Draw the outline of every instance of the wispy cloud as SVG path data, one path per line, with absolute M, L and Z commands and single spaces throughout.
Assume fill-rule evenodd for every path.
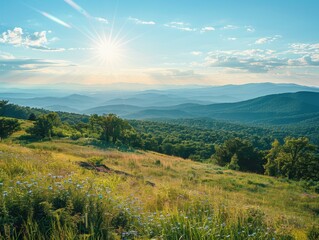
M 108 24 L 109 22 L 106 18 L 100 17 L 96 17 L 92 16 L 83 8 L 72 0 L 64 0 L 67 4 L 84 16 L 87 18 L 92 19 L 105 24 Z
M 276 35 L 272 37 L 266 37 L 260 38 L 255 41 L 255 44 L 260 45 L 260 44 L 264 44 L 276 41 L 277 40 L 282 37 L 280 36 L 282 35 Z
M 151 72 L 150 75 L 153 78 L 157 80 L 172 80 L 198 79 L 202 78 L 203 76 L 200 74 L 195 73 L 193 70 L 188 70 L 170 69 L 166 69 L 164 70 L 160 70 Z
M 0 51 L 0 59 L 9 60 L 15 59 L 14 55 L 13 55 L 10 53 Z
M 91 17 L 86 10 L 85 10 L 80 6 L 73 1 L 71 0 L 63 0 L 74 9 L 86 17 L 89 18 Z
M 223 30 L 233 30 L 238 29 L 241 27 L 234 25 L 229 25 L 231 24 L 227 25 L 226 25 L 221 28 Z
M 58 60 L 54 60 L 32 59 L 18 59 L 14 58 L 16 59 L 0 59 L 0 72 L 4 72 L 6 73 L 16 71 L 40 71 L 38 70 L 45 68 L 68 67 L 75 66 L 65 61 Z
M 45 51 L 63 51 L 66 49 L 60 48 L 51 48 L 47 46 L 50 42 L 47 37 L 47 34 L 52 32 L 51 31 L 47 31 L 35 32 L 31 34 L 25 34 L 22 28 L 20 27 L 16 27 L 12 30 L 8 30 L 4 32 L 0 35 L 0 43 L 5 44 L 7 44 L 15 46 L 22 46 L 28 48 L 40 50 Z
M 206 27 L 202 27 L 200 31 L 202 33 L 213 31 L 217 30 L 213 27 L 211 26 L 204 26 Z
M 99 17 L 95 17 L 95 20 L 102 23 L 107 24 L 110 22 L 105 18 Z
M 203 52 L 199 51 L 192 51 L 191 54 L 195 56 L 199 56 L 203 54 Z
M 205 65 L 207 66 L 241 70 L 246 72 L 257 73 L 264 73 L 275 70 L 280 68 L 289 67 L 315 67 L 319 66 L 319 54 L 317 53 L 303 55 L 295 57 L 291 57 L 291 55 L 288 55 L 289 51 L 279 52 L 269 49 L 266 50 L 262 49 L 246 49 L 248 50 L 238 51 L 234 50 L 230 51 L 218 51 L 210 52 L 207 57 Z M 303 49 L 309 47 L 314 49 L 315 45 L 293 45 L 294 48 L 300 49 L 300 47 Z M 319 51 L 319 44 L 318 49 Z
M 130 18 L 128 19 L 136 24 L 143 25 L 154 25 L 157 24 L 153 21 L 148 21 L 142 20 L 137 18 L 129 17 Z
M 177 29 L 182 31 L 193 32 L 197 30 L 198 29 L 190 27 L 190 24 L 189 23 L 179 22 L 174 22 L 174 21 L 167 24 L 165 24 L 163 25 L 170 28 Z
M 227 40 L 232 41 L 234 41 L 238 39 L 234 37 L 233 37 L 228 37 Z
M 255 32 L 255 28 L 254 28 L 251 26 L 245 26 L 247 32 Z
M 40 14 L 49 19 L 65 27 L 70 28 L 71 28 L 71 26 L 65 22 L 54 16 L 46 12 L 42 11 L 38 11 Z

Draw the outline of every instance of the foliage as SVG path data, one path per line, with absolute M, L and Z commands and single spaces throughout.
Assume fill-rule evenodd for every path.
M 8 102 L 9 101 L 1 100 L 0 103 L 0 116 L 3 116 L 4 114 L 4 109 Z
M 28 120 L 33 121 L 35 121 L 37 117 L 36 116 L 34 113 L 31 113 L 28 118 Z
M 228 169 L 235 170 L 240 170 L 240 167 L 238 163 L 238 158 L 237 154 L 234 154 L 231 159 L 230 163 L 226 165 Z
M 95 114 L 90 117 L 89 124 L 92 131 L 97 133 L 100 139 L 106 142 L 116 143 L 120 140 L 122 143 L 134 146 L 139 146 L 139 137 L 132 126 L 126 121 L 120 118 L 114 114 L 109 114 L 105 116 L 99 116 Z
M 223 166 L 230 165 L 236 168 L 236 165 L 238 165 L 239 169 L 245 171 L 259 172 L 259 173 L 263 172 L 262 165 L 263 160 L 260 152 L 252 146 L 252 145 L 249 141 L 238 138 L 234 138 L 226 141 L 220 146 L 216 146 L 216 153 L 212 156 L 214 160 L 216 160 L 217 164 Z
M 8 137 L 16 131 L 18 131 L 20 128 L 20 124 L 18 120 L 17 119 L 13 119 L 5 118 L 0 117 L 0 140 Z
M 140 135 L 142 140 L 142 149 L 155 151 L 166 154 L 185 158 L 189 158 L 193 160 L 202 161 L 210 158 L 210 157 L 214 152 L 214 144 L 224 134 L 215 132 L 177 125 L 169 123 L 143 121 L 131 120 L 130 123 Z
M 278 141 L 274 141 L 272 149 L 270 149 L 266 157 L 267 163 L 265 166 L 265 174 L 273 176 L 283 176 L 289 179 L 294 179 L 299 180 L 301 179 L 319 181 L 319 175 L 318 177 L 319 167 L 319 155 L 318 157 L 316 146 L 310 144 L 309 139 L 303 137 L 301 138 L 293 138 L 287 137 L 283 145 L 280 145 Z
M 42 109 L 28 107 L 16 105 L 14 104 L 10 104 L 9 105 L 7 101 L 0 101 L 0 116 L 4 116 L 13 118 L 24 119 L 26 120 L 29 119 L 30 115 L 33 114 L 37 117 L 41 115 L 50 113 L 50 111 Z M 83 123 L 87 123 L 89 119 L 89 116 L 85 115 L 63 112 L 57 112 L 61 120 L 62 121 L 69 124 L 74 125 L 82 122 Z
M 309 230 L 307 234 L 308 240 L 315 240 L 319 239 L 319 227 L 317 226 L 312 226 L 310 230 Z
M 50 113 L 48 114 L 40 115 L 35 122 L 33 127 L 29 128 L 28 131 L 31 135 L 32 136 L 36 138 L 51 138 L 53 135 L 54 134 L 53 129 L 55 126 L 59 126 L 61 123 L 61 121 L 57 113 Z

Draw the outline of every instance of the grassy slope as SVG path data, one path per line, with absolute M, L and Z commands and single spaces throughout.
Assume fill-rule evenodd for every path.
M 258 209 L 265 213 L 265 222 L 275 227 L 278 232 L 289 232 L 298 239 L 305 239 L 305 229 L 314 224 L 319 224 L 318 213 L 319 206 L 318 195 L 313 193 L 308 193 L 297 183 L 285 181 L 270 177 L 247 173 L 226 170 L 214 165 L 195 162 L 174 157 L 167 156 L 152 152 L 122 152 L 115 150 L 105 150 L 96 148 L 92 146 L 82 146 L 71 140 L 57 140 L 50 142 L 39 142 L 28 144 L 24 147 L 13 143 L 13 139 L 24 132 L 21 131 L 5 142 L 0 144 L 0 181 L 4 183 L 0 187 L 0 191 L 8 190 L 10 186 L 17 189 L 16 182 L 29 182 L 40 176 L 42 187 L 47 188 L 59 181 L 51 176 L 59 176 L 63 179 L 71 178 L 79 182 L 88 181 L 98 186 L 103 186 L 108 188 L 113 199 L 124 204 L 129 199 L 135 199 L 129 203 L 142 215 L 154 212 L 180 215 L 186 207 L 195 202 L 207 201 L 218 209 L 221 206 L 225 206 L 233 219 L 238 218 L 243 210 Z M 124 177 L 119 175 L 103 173 L 85 169 L 77 164 L 82 161 L 92 161 L 92 158 L 103 159 L 102 163 L 111 168 L 131 174 L 135 177 Z M 146 184 L 146 180 L 155 183 L 155 187 Z M 24 125 L 30 125 L 26 121 Z

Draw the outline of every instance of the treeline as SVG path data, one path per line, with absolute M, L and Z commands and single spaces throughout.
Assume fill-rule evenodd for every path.
M 8 104 L 0 100 L 0 115 L 9 116 L 19 115 L 19 108 L 24 109 L 23 114 L 29 113 L 28 118 L 34 124 L 25 131 L 29 134 L 21 137 L 25 139 L 50 139 L 54 137 L 68 137 L 72 139 L 86 138 L 95 140 L 105 144 L 124 145 L 145 150 L 149 150 L 199 161 L 212 161 L 221 166 L 235 170 L 246 171 L 298 180 L 319 181 L 319 156 L 317 146 L 311 143 L 309 139 L 304 137 L 295 138 L 282 136 L 277 140 L 276 133 L 265 129 L 250 127 L 246 128 L 243 126 L 236 128 L 237 125 L 230 123 L 208 122 L 201 127 L 196 121 L 185 123 L 175 124 L 163 122 L 139 121 L 135 120 L 127 121 L 113 114 L 103 116 L 93 115 L 89 116 L 67 113 L 43 112 L 32 112 L 32 108 L 26 108 Z M 20 123 L 16 119 L 0 117 L 0 138 L 6 138 L 19 129 Z M 8 114 L 9 109 L 14 110 Z M 183 122 L 192 120 L 179 120 Z
M 194 127 L 202 129 L 212 130 L 225 131 L 231 132 L 238 137 L 249 139 L 254 142 L 254 145 L 259 144 L 257 147 L 267 149 L 271 147 L 271 141 L 274 139 L 278 139 L 282 141 L 288 136 L 296 137 L 300 137 L 305 136 L 311 140 L 314 144 L 319 145 L 319 134 L 317 134 L 319 131 L 319 119 L 313 119 L 299 123 L 289 124 L 274 125 L 264 124 L 251 124 L 235 123 L 227 121 L 224 121 L 207 118 L 196 118 L 192 119 L 178 119 L 156 120 L 159 122 L 181 125 L 189 127 Z M 257 142 L 253 139 L 265 139 Z M 264 145 L 265 142 L 268 145 Z
M 0 101 L 0 116 L 4 116 L 14 118 L 27 120 L 31 117 L 29 116 L 34 116 L 36 117 L 41 115 L 50 113 L 52 111 L 50 111 L 43 109 L 27 107 L 8 103 L 8 101 Z M 89 116 L 85 115 L 72 113 L 62 112 L 56 112 L 60 118 L 64 123 L 67 123 L 73 125 L 78 123 L 83 122 L 87 123 L 89 119 Z

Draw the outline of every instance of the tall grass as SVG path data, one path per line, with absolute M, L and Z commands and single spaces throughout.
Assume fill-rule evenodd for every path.
M 286 188 L 297 192 L 294 197 L 301 201 L 299 187 L 288 183 L 282 183 L 271 178 L 239 173 L 217 168 L 216 167 L 151 153 L 122 153 L 114 151 L 103 151 L 88 147 L 69 145 L 65 143 L 54 143 L 51 148 L 42 147 L 47 143 L 36 143 L 29 149 L 14 145 L 0 144 L 0 239 L 170 239 L 174 240 L 187 239 L 293 239 L 293 236 L 301 236 L 295 239 L 305 239 L 306 234 L 302 231 L 294 234 L 301 222 L 296 220 L 296 225 L 287 216 L 287 210 L 269 216 L 270 210 L 266 214 L 264 210 L 271 209 L 263 197 L 271 196 L 278 200 L 282 198 L 279 193 Z M 135 174 L 142 177 L 126 177 L 114 174 L 106 174 L 84 169 L 77 164 L 81 161 L 87 161 L 91 163 L 105 164 L 113 168 Z M 315 204 L 315 199 L 309 198 L 302 200 L 309 205 Z M 146 179 L 155 182 L 155 187 L 144 184 Z M 275 218 L 276 214 L 283 215 L 282 220 Z M 309 234 L 316 236 L 316 227 Z M 281 189 L 277 190 L 276 183 Z M 285 197 L 282 201 L 289 201 Z M 161 173 L 156 176 L 154 172 Z

